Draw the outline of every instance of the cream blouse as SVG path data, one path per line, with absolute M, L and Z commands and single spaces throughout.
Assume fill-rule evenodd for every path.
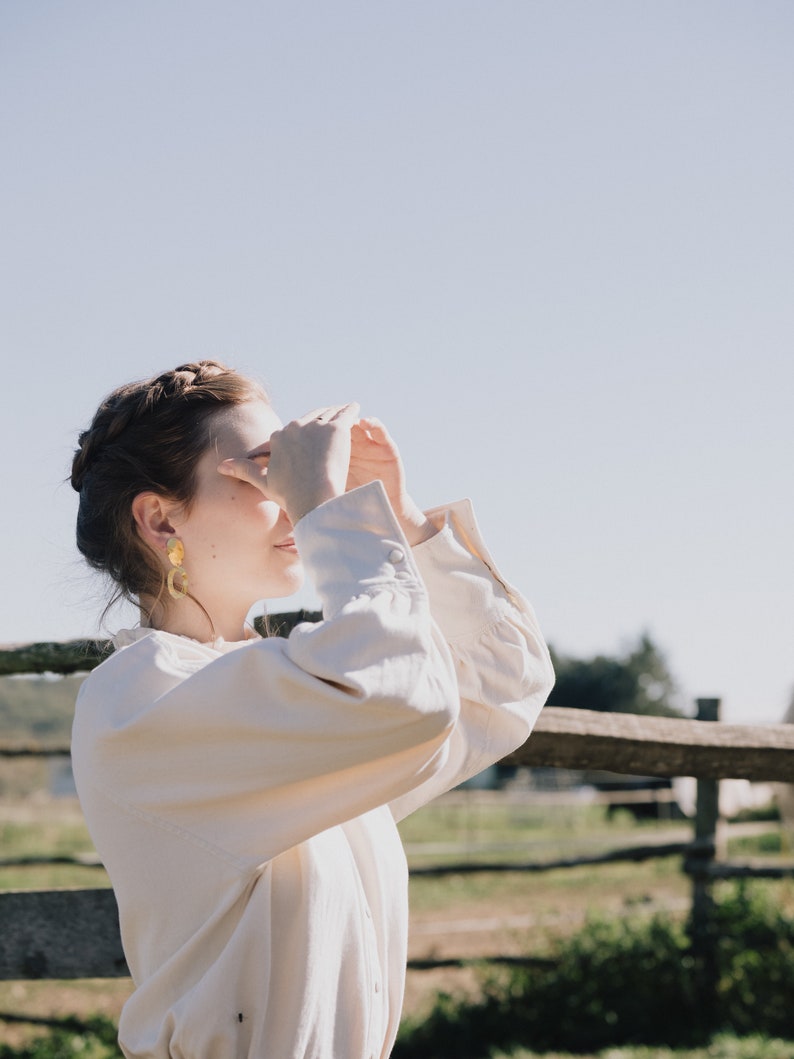
M 128 1059 L 386 1059 L 395 1040 L 402 1005 L 407 945 L 407 869 L 395 821 L 524 743 L 554 681 L 548 653 L 529 605 L 496 573 L 466 501 L 428 513 L 441 532 L 412 550 L 401 533 L 380 482 L 375 482 L 334 499 L 307 514 L 294 529 L 298 550 L 322 600 L 324 621 L 299 625 L 288 637 L 205 644 L 146 628 L 120 633 L 114 654 L 89 675 L 79 695 L 73 733 L 73 766 L 85 818 L 116 893 L 125 954 L 136 988 L 121 1014 L 119 1041 Z

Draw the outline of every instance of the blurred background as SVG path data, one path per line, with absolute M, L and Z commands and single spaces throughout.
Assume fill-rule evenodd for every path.
M 385 421 L 401 445 L 414 495 L 426 507 L 468 494 L 503 573 L 528 595 L 556 652 L 573 657 L 626 653 L 646 634 L 666 659 L 685 708 L 695 696 L 721 695 L 725 721 L 772 722 L 781 718 L 794 682 L 792 441 L 794 182 L 794 6 L 784 2 L 602 0 L 292 3 L 53 3 L 0 5 L 0 324 L 3 479 L 1 643 L 95 635 L 104 591 L 84 570 L 72 544 L 76 499 L 66 481 L 75 440 L 103 396 L 117 385 L 199 357 L 217 357 L 264 380 L 283 419 L 320 404 L 353 399 Z M 271 611 L 314 604 L 310 585 L 296 599 L 270 603 Z

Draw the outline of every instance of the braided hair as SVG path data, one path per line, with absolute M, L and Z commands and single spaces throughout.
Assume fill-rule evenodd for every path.
M 142 597 L 159 598 L 164 586 L 164 574 L 155 554 L 139 537 L 132 513 L 132 502 L 139 493 L 151 491 L 189 507 L 195 494 L 197 461 L 212 442 L 211 421 L 213 414 L 227 407 L 253 400 L 269 400 L 261 385 L 212 359 L 185 364 L 152 378 L 122 386 L 107 396 L 97 409 L 90 427 L 80 434 L 72 465 L 71 484 L 79 494 L 76 536 L 77 547 L 91 567 L 109 576 L 116 588 L 108 607 L 122 597 L 140 605 Z

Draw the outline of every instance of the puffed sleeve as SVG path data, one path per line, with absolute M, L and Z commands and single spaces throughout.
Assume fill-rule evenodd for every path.
M 261 863 L 318 832 L 396 799 L 444 767 L 448 751 L 446 738 L 457 718 L 459 702 L 452 654 L 429 613 L 427 593 L 409 547 L 396 522 L 381 483 L 375 482 L 323 504 L 300 521 L 295 530 L 297 544 L 323 602 L 324 621 L 299 625 L 288 638 L 256 640 L 225 653 L 154 631 L 118 651 L 88 678 L 79 699 L 73 733 L 73 757 L 80 798 L 100 815 L 110 803 L 242 860 Z
M 398 821 L 428 801 L 501 759 L 526 741 L 554 683 L 554 675 L 549 654 L 532 608 L 522 595 L 501 576 L 483 540 L 470 502 L 465 500 L 427 513 L 440 532 L 414 549 L 414 556 L 429 594 L 431 613 L 452 654 L 462 708 L 448 738 L 445 764 L 434 775 L 392 803 L 392 812 Z

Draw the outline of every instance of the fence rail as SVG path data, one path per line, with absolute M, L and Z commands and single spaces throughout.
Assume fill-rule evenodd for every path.
M 511 870 L 537 871 L 621 859 L 641 860 L 653 856 L 682 855 L 684 869 L 693 879 L 693 937 L 707 940 L 712 882 L 719 878 L 757 876 L 772 878 L 794 877 L 794 865 L 762 866 L 717 862 L 718 779 L 737 778 L 759 781 L 794 782 L 794 725 L 753 726 L 716 723 L 718 700 L 699 700 L 699 720 L 677 719 L 548 707 L 541 714 L 531 739 L 503 762 L 512 765 L 605 771 L 646 776 L 689 776 L 698 778 L 698 802 L 693 841 L 668 847 L 639 847 L 576 860 L 508 866 Z M 110 889 L 9 892 L 0 894 L 0 980 L 35 978 L 125 977 L 128 973 L 121 946 L 116 902 Z M 62 644 L 19 645 L 0 650 L 0 675 L 51 672 L 66 674 L 91 669 L 107 655 L 107 643 L 83 640 Z M 69 745 L 7 740 L 0 742 L 0 757 L 69 755 Z M 281 630 L 312 613 L 271 618 Z M 443 870 L 500 870 L 500 865 L 452 866 Z
M 676 776 L 716 779 L 739 778 L 763 782 L 794 782 L 794 725 L 751 726 L 567 708 L 547 707 L 541 713 L 530 740 L 504 760 L 503 764 L 536 767 L 544 766 L 578 770 L 603 770 L 625 774 L 669 777 Z M 10 740 L 0 740 L 0 757 L 69 755 L 69 744 Z

